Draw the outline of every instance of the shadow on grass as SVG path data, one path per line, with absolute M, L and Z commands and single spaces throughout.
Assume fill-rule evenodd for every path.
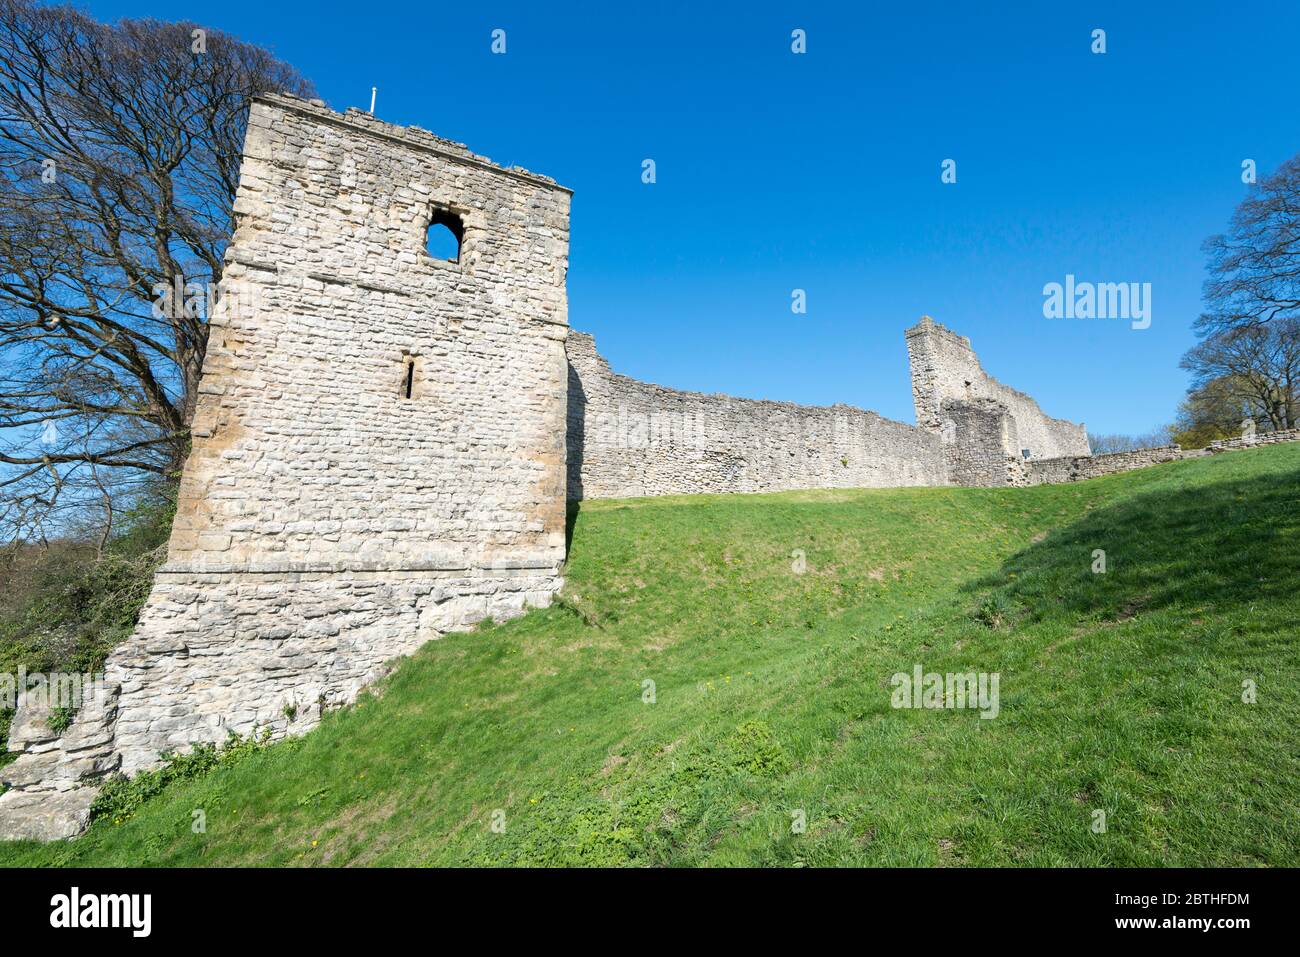
M 581 502 L 576 500 L 568 500 L 566 507 L 565 550 L 566 557 L 570 554 L 572 549 L 573 536 L 576 523 L 581 507 Z
M 1167 488 L 1136 495 L 1095 511 L 1009 558 L 998 572 L 967 583 L 962 590 L 971 594 L 993 589 L 995 595 L 1028 609 L 1033 618 L 1063 612 L 1082 617 L 1118 618 L 1171 605 L 1224 608 L 1294 596 L 1300 583 L 1300 470 L 1192 487 Z M 1094 572 L 1098 549 L 1105 552 L 1105 573 Z

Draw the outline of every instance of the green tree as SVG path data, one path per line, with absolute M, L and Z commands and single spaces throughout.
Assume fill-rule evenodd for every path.
M 1172 440 L 1185 449 L 1203 448 L 1213 441 L 1240 436 L 1242 421 L 1250 409 L 1240 395 L 1240 387 L 1227 378 L 1209 381 L 1191 390 L 1180 405 L 1172 431 Z
M 1283 319 L 1300 320 L 1300 154 L 1283 163 L 1276 172 L 1256 183 L 1234 212 L 1226 232 L 1206 240 L 1209 277 L 1204 287 L 1205 312 L 1197 319 L 1196 330 L 1203 337 L 1228 330 L 1253 327 Z
M 1263 428 L 1273 430 L 1293 429 L 1297 423 L 1297 391 L 1300 387 L 1300 321 L 1287 316 L 1280 316 L 1267 323 L 1227 328 L 1207 336 L 1184 356 L 1180 366 L 1193 374 L 1193 389 L 1201 389 L 1214 382 L 1219 393 L 1230 389 L 1231 399 Z

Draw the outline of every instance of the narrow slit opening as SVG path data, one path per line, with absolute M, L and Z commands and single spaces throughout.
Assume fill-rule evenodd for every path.
M 413 360 L 409 360 L 407 364 L 404 388 L 404 398 L 409 399 L 413 398 L 413 385 L 415 364 Z

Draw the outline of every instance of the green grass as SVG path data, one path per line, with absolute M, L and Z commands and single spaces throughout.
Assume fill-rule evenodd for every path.
M 304 738 L 241 752 L 196 777 L 179 776 L 124 816 L 103 816 L 74 843 L 0 846 L 0 862 L 18 865 L 1045 865 L 1049 866 L 1292 865 L 1300 864 L 1300 596 L 1300 444 L 1205 458 L 1082 483 L 1021 490 L 959 489 L 864 490 L 587 502 L 575 518 L 565 594 L 553 608 L 428 644 L 378 689 Z M 989 721 L 975 711 L 892 709 L 890 676 L 919 664 L 927 671 L 1000 673 L 1000 714 Z M 1106 550 L 1108 572 L 1094 575 L 1092 551 Z M 207 833 L 192 833 L 193 810 L 206 812 Z M 806 552 L 807 572 L 792 572 L 793 550 Z M 1241 700 L 1246 679 L 1257 683 L 1257 703 Z M 1094 810 L 1106 811 L 1106 832 L 1093 833 Z M 792 834 L 792 813 L 804 812 L 807 830 Z M 642 702 L 645 680 L 655 682 L 656 703 Z M 504 833 L 491 830 L 494 810 L 504 811 Z

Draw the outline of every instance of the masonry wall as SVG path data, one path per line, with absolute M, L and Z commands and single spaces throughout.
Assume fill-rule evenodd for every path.
M 540 604 L 556 588 L 565 545 L 564 466 L 566 296 L 569 192 L 540 177 L 501 170 L 459 146 L 420 130 L 396 128 L 354 111 L 344 116 L 294 99 L 270 98 L 253 103 L 235 211 L 239 224 L 227 252 L 225 307 L 214 316 L 198 408 L 168 557 L 135 638 L 110 661 L 109 676 L 123 682 L 118 737 L 126 768 L 146 763 L 156 748 L 266 724 L 285 725 L 287 709 L 310 715 L 319 701 L 347 700 L 390 658 L 488 614 L 517 613 L 525 603 Z M 465 224 L 458 263 L 434 260 L 425 252 L 425 233 L 434 209 L 452 210 Z M 168 698 L 187 700 L 185 715 L 166 710 Z
M 1008 484 L 1021 485 L 1055 484 L 1083 480 L 1168 462 L 1260 447 L 1268 445 L 1300 441 L 1300 429 L 1292 429 L 1214 441 L 1205 449 L 1183 450 L 1177 445 L 1082 457 L 1068 457 L 1019 463 L 1013 470 Z
M 1205 451 L 1211 454 L 1221 452 L 1296 441 L 1300 441 L 1300 429 L 1289 429 L 1257 434 L 1247 437 L 1243 436 L 1224 440 L 1212 441 Z
M 236 208 L 239 224 L 228 250 L 225 283 L 245 307 L 214 315 L 194 429 L 195 446 L 184 475 L 167 571 L 451 568 L 534 559 L 554 567 L 563 557 L 563 515 L 567 237 L 569 194 L 543 180 L 505 175 L 452 144 L 352 113 L 345 118 L 298 101 L 272 100 L 253 104 Z M 431 259 L 424 251 L 426 228 L 433 205 L 449 207 L 464 217 L 465 235 L 459 264 Z M 413 398 L 402 398 L 409 360 L 415 362 Z
M 956 485 L 980 487 L 995 487 L 1018 483 L 1020 473 L 1020 455 L 1011 456 L 1006 449 L 1015 447 L 1018 437 L 1016 421 L 1001 402 L 989 397 L 965 400 L 947 399 L 942 406 L 943 436 L 949 480 Z
M 925 430 L 943 434 L 945 430 L 944 403 L 992 400 L 1002 404 L 1016 425 L 1004 435 L 1004 452 L 1009 456 L 1021 457 L 1023 449 L 1029 448 L 1032 459 L 1090 455 L 1085 426 L 1047 416 L 1032 397 L 999 382 L 984 371 L 967 338 L 956 334 L 924 316 L 919 324 L 905 331 L 912 374 L 913 394 L 918 426 Z
M 543 177 L 499 167 L 423 130 L 394 127 L 353 110 L 344 116 L 293 98 L 266 97 L 252 104 L 220 302 L 214 311 L 193 434 L 168 555 L 133 637 L 111 655 L 105 673 L 114 695 L 111 717 L 96 713 L 96 769 L 117 765 L 129 772 L 147 766 L 165 749 L 269 727 L 276 735 L 312 726 L 324 705 L 349 700 L 393 658 L 489 614 L 504 617 L 548 600 L 557 587 L 565 549 L 566 295 L 569 192 Z M 459 263 L 432 260 L 425 251 L 425 229 L 437 209 L 450 210 L 465 224 Z M 69 784 L 61 773 L 34 780 L 26 753 L 6 771 L 29 788 Z M 45 743 L 42 762 L 62 761 L 59 742 Z M 404 396 L 409 363 L 414 363 L 412 397 Z
M 1024 462 L 1012 484 L 1020 485 L 1054 484 L 1088 479 L 1177 460 L 1188 455 L 1175 446 L 1162 447 L 1082 457 L 1070 457 Z
M 945 484 L 947 466 L 938 436 L 851 406 L 812 407 L 672 390 L 615 374 L 597 352 L 592 336 L 570 331 L 567 342 L 569 365 L 568 432 L 568 495 L 570 499 L 720 492 L 753 492 L 817 488 L 872 487 Z

